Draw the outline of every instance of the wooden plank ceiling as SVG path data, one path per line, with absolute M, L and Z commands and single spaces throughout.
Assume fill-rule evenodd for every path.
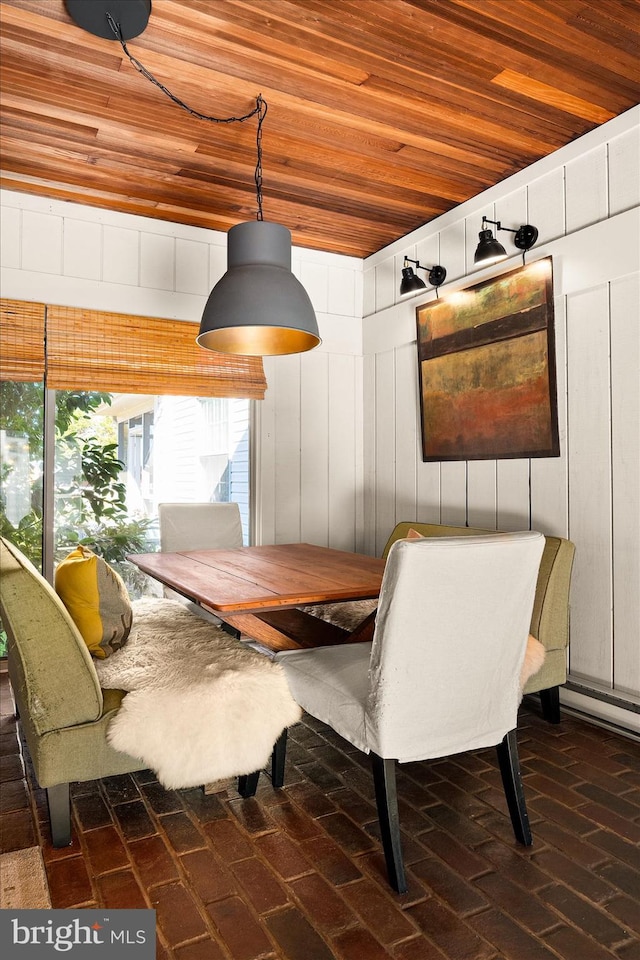
M 636 0 L 154 0 L 147 30 L 128 44 L 131 53 L 175 94 L 200 113 L 225 117 L 248 113 L 261 93 L 270 108 L 263 127 L 263 217 L 290 227 L 296 245 L 364 257 L 635 105 L 639 99 L 640 8 Z M 1 0 L 2 185 L 6 188 L 224 231 L 237 222 L 255 218 L 256 121 L 217 125 L 189 115 L 134 69 L 116 40 L 100 39 L 73 24 L 62 0 Z

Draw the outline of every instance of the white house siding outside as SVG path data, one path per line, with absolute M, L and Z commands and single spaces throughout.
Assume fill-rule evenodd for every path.
M 124 462 L 128 509 L 133 516 L 158 519 L 158 504 L 164 502 L 190 502 L 235 501 L 239 504 L 245 542 L 249 542 L 250 511 L 249 496 L 249 401 L 240 399 L 161 396 L 153 397 L 132 394 L 114 396 L 111 406 L 103 409 L 103 414 L 113 417 L 118 424 L 119 458 Z

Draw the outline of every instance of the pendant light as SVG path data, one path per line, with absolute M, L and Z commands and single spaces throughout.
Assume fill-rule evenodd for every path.
M 256 220 L 235 225 L 228 232 L 227 271 L 211 291 L 204 310 L 197 341 L 204 348 L 226 353 L 260 356 L 281 355 L 304 352 L 321 343 L 314 310 L 308 294 L 291 271 L 291 232 L 282 225 L 264 221 L 262 213 L 262 164 L 261 133 L 267 104 L 260 95 L 257 99 L 258 115 L 256 182 L 258 211 Z
M 151 13 L 151 0 L 66 0 L 67 12 L 79 26 L 99 37 L 117 40 L 133 66 L 174 102 L 198 119 L 218 123 L 244 122 L 257 117 L 255 184 L 257 201 L 257 220 L 237 224 L 228 231 L 228 270 L 210 292 L 203 314 L 197 341 L 204 348 L 225 353 L 255 356 L 292 354 L 309 350 L 321 343 L 316 317 L 310 298 L 291 270 L 291 233 L 285 226 L 264 221 L 262 209 L 262 126 L 268 109 L 266 101 L 259 95 L 254 109 L 244 116 L 223 118 L 205 115 L 194 110 L 168 90 L 129 52 L 125 41 L 144 31 Z

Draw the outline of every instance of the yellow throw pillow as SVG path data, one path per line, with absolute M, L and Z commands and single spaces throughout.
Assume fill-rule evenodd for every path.
M 129 635 L 132 624 L 132 608 L 125 585 L 118 573 L 101 558 L 83 546 L 79 546 L 66 557 L 58 566 L 55 573 L 55 589 L 75 623 L 92 655 L 97 658 L 104 659 L 123 646 Z

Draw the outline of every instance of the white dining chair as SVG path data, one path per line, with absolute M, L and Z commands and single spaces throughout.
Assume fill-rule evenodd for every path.
M 496 745 L 506 798 L 516 839 L 527 846 L 532 842 L 520 771 L 516 738 L 517 712 L 522 695 L 520 683 L 540 561 L 545 543 L 542 533 L 528 532 L 397 541 L 390 549 L 384 574 L 373 641 L 277 653 L 276 661 L 283 665 L 294 700 L 308 713 L 332 727 L 341 736 L 371 756 L 378 816 L 390 885 L 398 892 L 406 892 L 396 786 L 396 762 L 408 763 Z M 284 735 L 274 749 L 272 771 L 274 786 L 283 786 L 286 739 Z
M 160 552 L 176 552 L 190 550 L 237 548 L 243 546 L 243 536 L 239 506 L 234 502 L 208 502 L 204 503 L 159 503 Z M 179 600 L 200 616 L 219 624 L 221 620 L 169 588 L 164 587 L 164 596 L 169 599 Z

